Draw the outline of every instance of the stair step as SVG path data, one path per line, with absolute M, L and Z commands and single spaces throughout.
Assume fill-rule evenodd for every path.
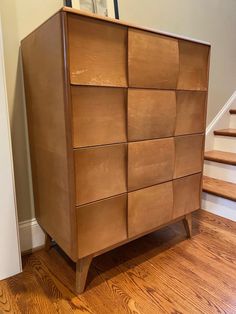
M 228 128 L 230 129 L 225 129 L 215 130 L 214 133 L 216 135 L 225 136 L 236 137 L 236 129 Z
M 203 191 L 214 195 L 228 199 L 234 201 L 236 201 L 236 184 L 220 180 L 205 176 L 203 176 Z
M 205 152 L 204 157 L 205 160 L 213 161 L 226 164 L 232 165 L 236 165 L 236 153 L 227 152 L 218 150 L 213 150 L 211 151 Z
M 230 114 L 236 114 L 236 109 L 231 109 L 230 112 Z

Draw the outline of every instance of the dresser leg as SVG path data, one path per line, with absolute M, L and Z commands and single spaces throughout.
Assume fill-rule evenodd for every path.
M 83 292 L 85 288 L 86 281 L 89 268 L 93 258 L 93 254 L 78 260 L 76 264 L 76 292 L 79 294 L 83 293 Z
M 190 214 L 192 213 L 188 214 L 184 217 L 183 221 L 184 225 L 187 235 L 188 238 L 191 238 L 192 234 L 192 214 Z
M 46 232 L 45 243 L 45 251 L 49 251 L 51 247 L 52 239 Z

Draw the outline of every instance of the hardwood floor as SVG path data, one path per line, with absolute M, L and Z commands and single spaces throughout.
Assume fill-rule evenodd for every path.
M 214 313 L 236 313 L 236 223 L 227 220 L 203 211 L 198 211 L 193 217 L 193 239 L 186 239 L 183 224 L 178 223 L 109 252 L 94 259 L 89 272 L 87 288 L 84 294 L 78 297 L 73 294 L 72 290 L 75 270 L 72 264 L 62 254 L 57 247 L 52 248 L 48 253 L 42 250 L 23 257 L 24 267 L 23 273 L 6 280 L 0 282 L 0 313 L 96 313 L 100 314 L 109 313 L 150 313 L 184 313 L 188 314 L 201 313 L 207 314 Z

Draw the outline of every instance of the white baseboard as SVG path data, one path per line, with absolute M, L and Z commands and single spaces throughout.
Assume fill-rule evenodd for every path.
M 37 222 L 36 218 L 29 220 L 21 222 L 19 222 L 19 230 L 20 242 L 21 252 L 24 252 L 35 249 L 44 245 L 45 241 L 45 235 L 43 231 Z

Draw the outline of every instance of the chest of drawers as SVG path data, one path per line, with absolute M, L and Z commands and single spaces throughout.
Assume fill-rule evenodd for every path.
M 200 207 L 201 182 L 202 178 L 205 122 L 208 83 L 209 45 L 158 33 L 114 20 L 99 17 L 65 8 L 53 16 L 22 41 L 22 50 L 32 171 L 36 217 L 40 225 L 47 235 L 47 246 L 53 238 L 72 260 L 77 263 L 76 290 L 79 294 L 84 290 L 86 278 L 90 263 L 93 257 L 175 221 L 183 219 L 189 236 L 191 231 L 191 213 Z

